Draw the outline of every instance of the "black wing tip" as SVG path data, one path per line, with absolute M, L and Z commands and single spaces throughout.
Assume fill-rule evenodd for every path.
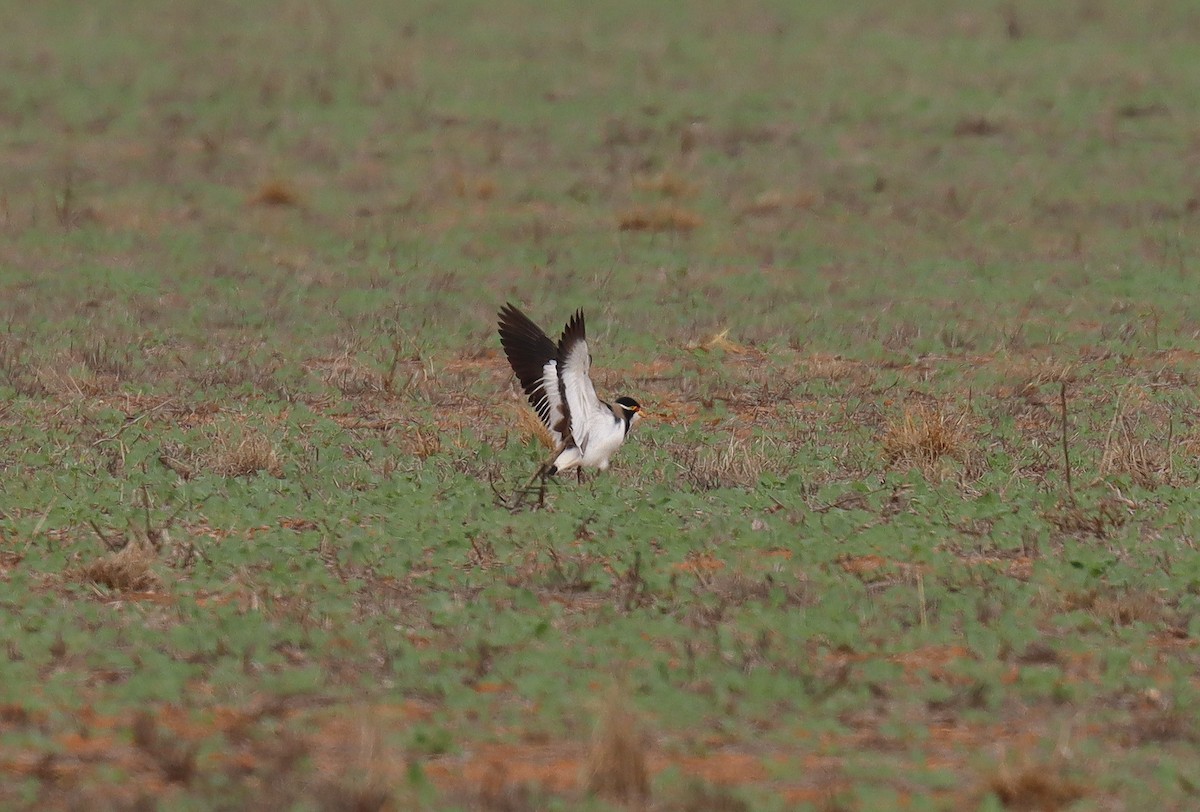
M 529 320 L 529 318 L 519 307 L 511 302 L 507 301 L 498 310 L 497 315 L 500 320 L 505 320 L 512 317 Z M 575 323 L 583 324 L 585 320 L 584 310 L 580 306 L 571 316 L 568 322 L 568 325 Z
M 499 312 L 499 335 L 501 345 L 511 367 L 535 410 L 537 409 L 546 364 L 557 359 L 557 348 L 550 338 L 533 322 L 511 303 L 507 303 Z
M 507 301 L 500 309 L 497 314 L 498 323 L 501 328 L 518 323 L 530 321 L 518 307 Z
M 567 344 L 576 341 L 586 339 L 586 333 L 585 318 L 583 309 L 579 308 L 570 318 L 567 323 L 560 338 L 560 349 Z
M 539 342 L 545 334 L 534 322 L 514 305 L 508 302 L 498 313 L 498 329 L 502 342 L 506 344 L 512 341 L 526 341 Z

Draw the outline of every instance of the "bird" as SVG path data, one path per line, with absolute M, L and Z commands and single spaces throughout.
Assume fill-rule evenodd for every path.
M 499 336 L 505 354 L 533 409 L 548 432 L 554 447 L 554 457 L 541 466 L 524 491 L 529 492 L 535 480 L 541 480 L 538 504 L 543 505 L 547 478 L 575 468 L 580 479 L 585 468 L 607 470 L 613 455 L 642 418 L 642 407 L 635 399 L 623 395 L 610 403 L 599 399 L 589 375 L 591 358 L 586 336 L 585 315 L 579 308 L 568 321 L 557 344 L 536 324 L 512 303 L 506 303 L 498 313 Z

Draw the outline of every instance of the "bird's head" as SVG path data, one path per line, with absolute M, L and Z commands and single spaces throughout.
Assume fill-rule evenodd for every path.
M 623 396 L 616 399 L 616 403 L 619 413 L 630 427 L 636 424 L 642 417 L 640 404 L 635 400 L 629 397 Z

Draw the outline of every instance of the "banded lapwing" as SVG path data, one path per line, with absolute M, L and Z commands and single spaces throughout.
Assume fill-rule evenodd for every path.
M 641 418 L 641 406 L 633 398 L 621 396 L 611 403 L 598 398 L 589 374 L 591 357 L 586 337 L 584 313 L 579 309 L 567 323 L 557 344 L 539 327 L 511 303 L 499 310 L 499 334 L 504 351 L 532 407 L 547 430 L 554 445 L 554 457 L 541 466 L 523 493 L 529 492 L 535 480 L 540 480 L 538 505 L 544 502 L 546 478 L 574 468 L 581 478 L 583 468 L 607 469 L 611 458 Z

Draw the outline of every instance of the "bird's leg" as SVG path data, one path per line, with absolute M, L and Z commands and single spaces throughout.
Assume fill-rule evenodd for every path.
M 576 468 L 577 474 L 577 483 L 582 485 L 584 479 L 583 470 L 582 466 Z
M 538 482 L 538 507 L 543 507 L 547 480 L 554 472 L 554 466 L 552 461 L 541 465 L 525 486 L 514 494 L 513 510 L 518 509 L 522 506 L 526 497 L 534 491 L 534 482 Z

